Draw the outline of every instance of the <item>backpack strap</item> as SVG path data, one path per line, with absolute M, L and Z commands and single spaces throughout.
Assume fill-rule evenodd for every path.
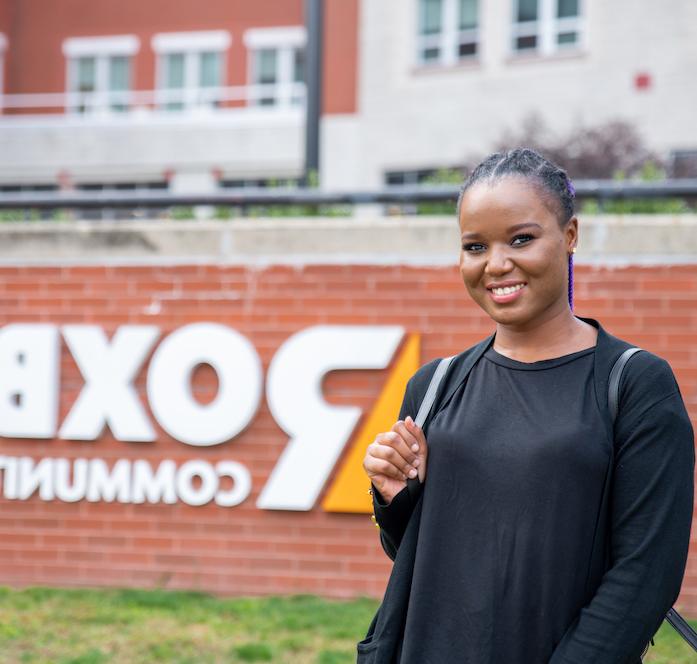
M 422 427 L 433 405 L 440 384 L 454 356 L 441 359 L 432 377 L 415 419 L 415 423 L 420 427 Z
M 432 408 L 441 382 L 455 356 L 450 356 L 441 359 L 432 377 L 415 419 L 415 423 L 420 427 L 422 427 Z M 407 478 L 407 488 L 413 504 L 418 497 L 421 489 L 421 483 L 417 476 L 416 478 Z
M 609 379 L 608 398 L 608 404 L 613 424 L 617 415 L 619 404 L 619 391 L 621 378 L 623 370 L 628 361 L 634 354 L 643 349 L 636 347 L 631 347 L 623 352 L 616 361 L 611 370 Z

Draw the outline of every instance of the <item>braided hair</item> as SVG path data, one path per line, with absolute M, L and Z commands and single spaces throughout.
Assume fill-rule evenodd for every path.
M 462 199 L 466 191 L 474 184 L 481 181 L 493 182 L 505 176 L 513 175 L 531 179 L 537 186 L 545 202 L 550 205 L 562 229 L 574 214 L 575 188 L 564 170 L 531 148 L 516 148 L 509 151 L 493 153 L 481 162 L 472 172 L 461 187 L 457 203 L 457 216 L 459 220 Z M 568 257 L 568 298 L 570 307 L 573 311 L 573 255 Z

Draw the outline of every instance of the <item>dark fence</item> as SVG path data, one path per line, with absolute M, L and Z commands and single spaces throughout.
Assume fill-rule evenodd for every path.
M 210 193 L 185 194 L 169 192 L 165 190 L 145 191 L 107 191 L 97 192 L 66 190 L 62 191 L 7 193 L 0 194 L 0 210 L 82 210 L 167 209 L 200 206 L 232 207 L 244 209 L 256 206 L 351 206 L 367 204 L 404 205 L 429 204 L 454 204 L 459 192 L 459 185 L 400 185 L 369 191 L 336 192 L 310 188 L 261 188 L 227 189 Z M 581 201 L 595 200 L 601 209 L 610 201 L 648 200 L 679 200 L 693 207 L 697 202 L 697 179 L 677 179 L 652 182 L 615 181 L 611 180 L 580 180 L 574 182 L 577 199 Z

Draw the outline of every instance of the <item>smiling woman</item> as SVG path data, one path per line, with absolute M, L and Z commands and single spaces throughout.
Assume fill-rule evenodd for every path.
M 423 662 L 466 662 L 474 664 L 640 664 L 643 651 L 679 594 L 687 557 L 693 504 L 694 433 L 670 364 L 647 350 L 633 354 L 623 373 L 617 418 L 613 421 L 608 400 L 608 376 L 617 359 L 633 345 L 608 333 L 598 320 L 573 314 L 573 255 L 578 239 L 578 222 L 573 209 L 574 188 L 563 170 L 530 149 L 518 149 L 489 156 L 464 183 L 457 207 L 461 237 L 460 274 L 470 296 L 491 318 L 496 330 L 488 338 L 454 356 L 437 393 L 434 407 L 421 428 L 413 420 L 440 362 L 437 358 L 422 366 L 408 382 L 398 421 L 368 447 L 363 466 L 371 482 L 374 509 L 384 550 L 395 562 L 382 605 L 357 651 L 360 664 L 419 664 Z

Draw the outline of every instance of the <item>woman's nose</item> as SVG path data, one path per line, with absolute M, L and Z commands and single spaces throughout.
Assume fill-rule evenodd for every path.
M 513 266 L 507 251 L 506 248 L 491 247 L 487 261 L 485 271 L 490 274 L 502 274 L 511 270 Z

